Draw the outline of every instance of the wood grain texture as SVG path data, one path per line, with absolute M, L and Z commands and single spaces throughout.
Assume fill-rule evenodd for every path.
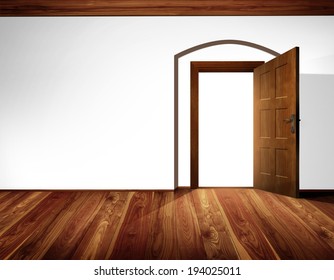
M 11 191 L 3 191 L 1 192 L 0 193 L 0 204 L 5 200 L 3 198 L 8 195 L 12 193 Z
M 175 216 L 174 192 L 170 191 L 168 192 L 154 192 L 153 201 L 151 211 L 151 222 L 149 226 L 148 232 L 149 232 L 146 249 L 145 258 L 148 259 L 178 259 L 178 252 Z
M 7 230 L 8 228 L 16 223 L 24 216 L 34 209 L 43 199 L 47 197 L 51 193 L 45 192 L 35 192 L 31 193 L 27 192 L 22 196 L 15 200 L 15 204 L 9 204 L 6 208 L 2 209 L 0 217 L 0 234 Z
M 334 195 L 330 197 L 319 197 L 314 199 L 310 198 L 308 201 L 307 199 L 308 203 L 309 203 L 320 209 L 321 211 L 333 219 L 334 219 L 334 208 L 329 206 L 334 205 L 333 197 L 334 199 Z
M 207 0 L 203 1 L 191 0 L 157 0 L 153 1 L 149 0 L 123 0 L 119 1 L 97 0 L 1 0 L 0 5 L 0 15 L 29 16 L 82 16 L 86 15 L 133 16 L 146 15 L 150 16 L 163 15 L 163 16 L 180 15 L 213 15 L 215 16 L 220 15 L 225 16 L 238 15 L 242 16 L 255 15 L 334 15 L 334 5 L 333 1 L 329 0 L 309 1 L 311 0 L 265 0 Z
M 199 170 L 199 157 L 198 153 L 199 145 L 199 71 L 194 62 L 191 62 L 191 81 L 190 104 L 190 185 L 192 189 L 198 188 L 199 184 L 198 176 Z
M 303 216 L 295 215 L 296 211 L 281 203 L 278 198 L 282 198 L 282 196 L 271 194 L 269 196 L 267 192 L 261 192 L 262 204 L 271 213 L 276 217 L 276 221 L 286 230 L 281 232 L 284 239 L 289 245 L 290 249 L 293 250 L 293 256 L 297 256 L 298 259 L 332 259 L 334 256 L 334 252 L 329 245 L 322 241 L 319 235 L 308 226 L 307 221 L 303 220 Z M 290 255 L 287 259 L 291 259 Z
M 122 227 L 119 232 L 117 241 L 110 259 L 145 259 L 146 246 L 148 238 L 148 234 L 147 230 L 150 224 L 150 214 L 153 198 L 153 192 L 136 192 L 133 196 L 128 208 L 126 215 L 124 219 Z
M 254 69 L 254 93 L 253 98 L 254 110 L 254 135 L 253 139 L 254 155 L 254 168 L 253 175 L 255 188 L 290 196 L 297 197 L 299 193 L 299 83 L 299 48 L 296 47 Z M 293 117 L 291 122 L 288 120 Z
M 31 236 L 39 232 L 40 229 L 38 225 L 43 223 L 48 220 L 51 214 L 61 211 L 63 205 L 59 202 L 67 199 L 71 194 L 67 192 L 57 192 L 50 195 L 48 199 L 44 199 L 39 205 L 39 207 L 36 207 L 26 215 L 13 225 L 0 236 L 0 259 L 6 259 L 10 258 L 13 253 L 21 247 L 24 242 Z
M 84 235 L 86 231 L 89 227 L 92 220 L 100 209 L 106 198 L 107 193 L 105 192 L 98 191 L 92 193 L 89 197 L 85 203 L 81 204 L 75 214 L 69 219 L 69 224 L 68 222 L 62 231 L 49 249 L 43 257 L 43 259 L 70 259 L 73 254 L 78 246 Z
M 254 69 L 265 63 L 262 61 L 192 61 L 191 64 L 191 68 L 194 69 L 195 73 L 202 72 L 253 72 Z
M 303 199 L 292 198 L 255 189 L 221 188 L 202 188 L 194 190 L 188 189 L 173 191 L 66 191 L 45 192 L 27 191 L 0 192 L 0 223 L 5 226 L 0 228 L 0 259 L 93 259 L 97 260 L 108 259 L 219 259 L 334 259 L 334 195 Z
M 224 219 L 216 202 L 213 197 L 212 190 L 197 189 L 192 192 L 193 199 L 201 233 L 206 254 L 209 259 L 238 259 L 239 257 L 236 250 L 228 228 L 226 220 Z
M 281 223 L 282 221 L 278 218 L 263 205 L 263 201 L 261 201 L 261 196 L 257 196 L 259 191 L 256 192 L 250 192 L 246 193 L 238 194 L 246 208 L 253 213 L 253 217 L 255 222 L 261 227 L 268 240 L 281 259 L 289 259 L 295 256 L 299 258 L 304 257 L 299 255 L 299 244 L 296 249 L 297 244 L 291 239 L 289 234 L 286 230 L 285 226 Z
M 119 224 L 125 208 L 126 202 L 129 196 L 129 192 L 110 192 L 103 205 L 99 211 L 86 232 L 84 237 L 77 248 L 72 258 L 75 259 L 106 259 L 108 255 L 108 250 L 113 240 L 117 237 L 116 232 L 117 227 Z
M 0 210 L 1 215 L 4 215 L 5 211 L 3 210 L 7 208 L 11 209 L 14 206 L 12 205 L 16 206 L 20 200 L 24 199 L 24 197 L 30 195 L 25 192 L 14 191 L 8 194 L 6 191 L 6 193 L 0 201 Z
M 88 199 L 89 192 L 73 192 L 67 198 L 60 201 L 58 203 L 61 207 L 59 212 L 54 211 L 49 214 L 47 219 L 44 219 L 44 221 L 36 225 L 40 230 L 29 237 L 16 251 L 10 258 L 17 259 L 24 259 L 28 260 L 39 259 L 43 259 L 46 253 L 64 229 L 70 220 L 73 215 L 79 210 L 81 205 L 85 203 Z
M 306 223 L 309 228 L 317 234 L 320 238 L 322 240 L 327 244 L 334 250 L 334 226 L 333 219 L 334 215 L 328 217 L 327 214 L 321 211 L 311 203 L 305 200 L 297 200 L 291 199 L 287 197 L 280 196 L 278 198 L 280 202 L 284 204 L 287 209 L 297 215 L 302 221 Z
M 176 193 L 175 199 L 176 217 L 176 221 L 175 225 L 177 233 L 177 241 L 179 253 L 179 257 L 182 259 L 206 259 L 206 255 L 203 243 L 198 220 L 196 217 L 193 201 L 191 194 L 188 190 L 181 190 Z
M 240 242 L 244 247 L 252 259 L 278 259 L 277 253 L 273 250 L 268 241 L 266 237 L 263 233 L 260 228 L 254 220 L 252 214 L 244 205 L 240 199 L 235 191 L 231 190 L 227 190 L 224 192 L 216 192 L 216 194 L 225 211 L 231 225 L 236 235 Z

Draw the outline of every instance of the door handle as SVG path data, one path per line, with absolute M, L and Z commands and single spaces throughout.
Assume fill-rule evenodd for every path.
M 296 117 L 293 113 L 290 117 L 291 118 L 285 119 L 283 120 L 287 123 L 291 123 L 291 127 L 290 129 L 291 133 L 293 133 L 294 135 L 295 131 L 295 121 Z

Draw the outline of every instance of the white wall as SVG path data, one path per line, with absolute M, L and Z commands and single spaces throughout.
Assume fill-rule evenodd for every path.
M 301 100 L 301 126 L 300 159 L 301 185 L 303 189 L 334 189 L 333 159 L 334 153 L 334 107 L 334 70 L 331 74 L 302 74 L 300 78 L 301 82 L 301 90 L 303 94 Z M 334 62 L 332 58 L 331 64 L 334 68 Z
M 192 46 L 209 41 L 224 39 L 235 39 L 253 42 L 283 52 L 299 45 L 301 52 L 301 106 L 301 188 L 334 188 L 334 177 L 328 170 L 328 164 L 334 156 L 334 149 L 322 140 L 333 139 L 333 129 L 328 127 L 320 138 L 312 133 L 317 126 L 313 117 L 323 110 L 321 106 L 314 109 L 312 101 L 316 98 L 311 92 L 304 94 L 303 90 L 311 88 L 307 83 L 307 74 L 326 76 L 328 87 L 332 83 L 334 48 L 334 39 L 332 32 L 334 25 L 334 17 L 102 17 L 28 18 L 0 18 L 0 188 L 18 189 L 54 189 L 58 188 L 121 189 L 173 189 L 173 55 Z M 207 59 L 236 60 L 269 60 L 270 55 L 242 46 L 219 46 L 194 53 L 180 59 L 180 130 L 188 117 L 187 110 L 182 99 L 187 99 L 189 88 L 189 61 Z M 189 185 L 187 134 L 180 131 L 180 174 L 179 185 Z M 327 94 L 326 104 L 320 103 L 324 106 L 334 99 Z M 334 113 L 328 112 L 327 119 L 334 120 Z

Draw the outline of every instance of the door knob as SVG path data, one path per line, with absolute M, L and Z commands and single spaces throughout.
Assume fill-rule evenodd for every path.
M 295 120 L 296 118 L 294 114 L 293 114 L 289 117 L 291 118 L 285 119 L 283 120 L 287 123 L 291 123 L 291 127 L 290 129 L 291 133 L 295 133 Z

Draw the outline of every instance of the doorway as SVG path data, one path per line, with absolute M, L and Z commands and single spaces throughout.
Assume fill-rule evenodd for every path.
M 188 182 L 189 175 L 185 176 L 183 174 L 190 174 L 190 165 L 187 160 L 189 156 L 183 153 L 181 157 L 179 154 L 179 150 L 183 150 L 179 146 L 179 138 L 180 133 L 179 124 L 179 120 L 182 120 L 179 117 L 179 71 L 180 73 L 179 65 L 180 59 L 200 50 L 216 46 L 231 45 L 245 46 L 244 47 L 253 49 L 258 50 L 271 56 L 276 57 L 280 55 L 279 53 L 273 50 L 261 45 L 251 42 L 240 40 L 232 40 L 228 39 L 226 40 L 219 40 L 207 42 L 197 45 L 191 47 L 179 52 L 174 55 L 174 189 L 176 189 L 180 186 L 188 187 L 190 186 L 190 182 Z M 186 133 L 186 138 L 190 137 L 190 129 L 182 130 L 182 133 Z M 181 186 L 179 183 L 179 175 L 183 176 Z M 190 147 L 186 144 L 186 150 L 190 152 Z M 190 112 L 187 112 L 187 116 L 190 116 Z M 260 60 L 261 60 L 265 57 L 261 57 Z M 187 108 L 189 108 L 187 103 Z
M 193 52 L 208 47 L 225 44 L 238 44 L 261 50 L 276 57 L 266 63 L 257 61 L 203 61 L 191 62 L 190 135 L 190 188 L 198 188 L 199 184 L 198 179 L 199 159 L 198 150 L 199 142 L 198 127 L 199 123 L 198 116 L 199 89 L 198 84 L 200 72 L 253 72 L 254 82 L 254 104 L 254 155 L 253 186 L 259 189 L 295 197 L 299 196 L 299 73 L 299 47 L 294 48 L 282 54 L 276 52 L 265 47 L 249 42 L 234 40 L 221 40 L 201 44 L 183 51 L 174 56 L 174 160 L 174 188 L 178 188 L 179 165 L 178 160 L 178 141 L 179 137 L 178 118 L 178 76 L 179 70 L 178 63 L 180 58 Z
M 191 188 L 199 188 L 199 73 L 215 73 L 219 72 L 242 73 L 246 73 L 253 72 L 255 68 L 265 63 L 261 61 L 239 61 L 227 62 L 215 61 L 217 62 L 209 61 L 202 61 L 198 62 L 191 62 L 191 130 L 191 160 L 190 164 L 191 176 Z M 227 131 L 227 138 L 229 134 Z
M 191 177 L 191 188 L 199 188 L 199 183 L 198 179 L 199 163 L 199 72 L 253 72 L 254 82 L 253 102 L 254 110 L 254 187 L 263 190 L 295 197 L 299 196 L 299 48 L 296 47 L 267 62 L 191 62 L 191 119 L 190 124 L 191 130 L 190 134 L 191 142 L 191 161 L 190 165 Z M 225 137 L 231 137 L 227 131 Z M 237 107 L 235 113 L 239 113 Z
M 213 73 L 199 72 L 199 169 L 199 186 L 204 187 L 253 187 L 253 73 L 239 73 L 219 72 Z

